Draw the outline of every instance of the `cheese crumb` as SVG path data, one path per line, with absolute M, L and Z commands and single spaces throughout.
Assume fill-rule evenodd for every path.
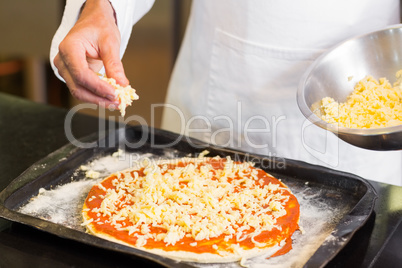
M 120 149 L 119 149 L 111 155 L 113 156 L 111 157 L 116 157 L 116 158 L 121 156 L 124 155 L 124 150 Z
M 241 267 L 249 268 L 250 266 L 246 264 L 247 260 L 247 259 L 243 257 L 242 259 L 241 257 L 240 264 Z
M 86 177 L 89 178 L 96 179 L 100 177 L 100 173 L 96 171 L 92 170 L 87 170 L 85 174 Z
M 89 170 L 91 168 L 85 165 L 81 165 L 80 168 L 80 170 L 85 171 Z

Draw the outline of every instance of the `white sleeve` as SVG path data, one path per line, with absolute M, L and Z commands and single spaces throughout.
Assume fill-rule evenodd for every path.
M 117 23 L 121 36 L 120 57 L 122 58 L 126 49 L 131 33 L 133 25 L 141 19 L 150 9 L 154 5 L 154 0 L 110 0 L 115 11 L 117 19 Z
M 128 44 L 132 30 L 133 25 L 145 15 L 149 11 L 155 0 L 110 0 L 111 3 L 116 13 L 117 24 L 121 35 L 120 54 L 120 58 L 122 58 Z M 82 7 L 86 0 L 67 0 L 61 23 L 54 36 L 51 43 L 50 56 L 50 60 L 51 66 L 55 74 L 60 80 L 64 81 L 58 73 L 57 68 L 55 67 L 53 62 L 55 57 L 58 53 L 58 48 L 60 43 L 75 24 L 78 19 Z M 102 68 L 101 73 L 104 73 L 104 68 Z

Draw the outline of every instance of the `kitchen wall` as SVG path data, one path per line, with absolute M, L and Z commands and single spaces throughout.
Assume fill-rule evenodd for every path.
M 71 97 L 65 85 L 56 78 L 50 68 L 48 56 L 51 39 L 59 24 L 65 1 L 45 0 L 38 1 L 24 0 L 0 0 L 0 91 L 24 97 L 35 101 L 66 108 L 70 108 L 81 103 Z M 183 35 L 188 14 L 191 4 L 191 0 L 156 0 L 152 9 L 134 26 L 130 41 L 123 59 L 126 74 L 132 86 L 137 89 L 140 99 L 127 109 L 126 119 L 133 115 L 150 125 L 160 127 L 161 109 L 152 110 L 150 105 L 164 102 L 167 86 L 177 50 L 177 46 Z M 105 117 L 110 119 L 119 120 L 118 112 L 89 109 L 82 109 L 79 111 L 93 115 Z
M 45 76 L 47 59 L 49 51 L 50 41 L 57 28 L 62 10 L 62 2 L 49 0 L 43 1 L 19 0 L 0 0 L 0 91 L 12 94 L 24 96 L 39 102 L 45 102 L 45 94 L 46 80 Z

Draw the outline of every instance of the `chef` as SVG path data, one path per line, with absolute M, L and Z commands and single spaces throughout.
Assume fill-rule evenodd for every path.
M 296 102 L 297 85 L 304 71 L 323 52 L 350 37 L 381 29 L 400 22 L 398 0 L 367 1 L 353 0 L 330 0 L 326 1 L 310 0 L 297 1 L 253 0 L 193 0 L 191 12 L 182 46 L 170 82 L 163 117 L 162 128 L 179 133 L 189 135 L 207 142 L 269 156 L 296 159 L 353 173 L 368 179 L 402 186 L 402 152 L 378 152 L 357 148 L 342 141 L 332 134 L 309 123 L 300 112 Z M 62 22 L 52 42 L 51 61 L 58 76 L 65 80 L 73 96 L 81 100 L 106 106 L 114 104 L 113 89 L 98 79 L 94 72 L 105 72 L 107 76 L 115 78 L 122 85 L 128 84 L 120 59 L 125 51 L 132 27 L 151 7 L 154 2 L 145 0 L 87 0 L 68 0 Z

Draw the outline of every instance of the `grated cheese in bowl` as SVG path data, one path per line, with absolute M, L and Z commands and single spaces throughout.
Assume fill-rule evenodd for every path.
M 378 80 L 371 76 L 367 76 L 361 80 L 355 85 L 354 90 L 348 97 L 346 102 L 340 103 L 330 97 L 326 97 L 321 100 L 320 106 L 321 118 L 325 121 L 332 124 L 338 124 L 343 127 L 352 128 L 364 129 L 388 127 L 394 126 L 402 124 L 402 69 L 396 73 L 397 81 L 392 85 L 385 77 Z

